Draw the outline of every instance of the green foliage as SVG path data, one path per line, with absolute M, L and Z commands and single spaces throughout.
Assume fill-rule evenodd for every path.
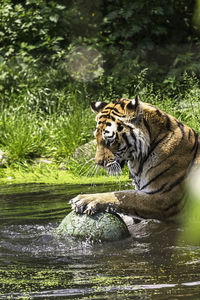
M 49 56 L 62 50 L 60 45 L 64 38 L 67 38 L 67 31 L 62 29 L 65 24 L 63 24 L 63 11 L 65 7 L 52 1 L 48 2 L 48 4 L 43 0 L 29 0 L 25 1 L 24 5 L 20 4 L 15 5 L 9 0 L 3 0 L 2 2 L 0 11 L 1 15 L 0 29 L 1 41 L 0 54 L 5 59 L 9 59 L 11 56 L 16 55 L 21 57 L 25 57 L 30 55 L 39 56 L 44 60 L 49 60 Z
M 15 1 L 7 0 L 2 0 L 0 11 L 0 89 L 10 95 L 11 90 L 15 89 L 19 90 L 25 86 L 37 86 L 44 82 L 48 87 L 55 84 L 52 79 L 48 78 L 47 73 L 53 74 L 58 87 L 71 83 L 76 84 L 71 77 L 71 69 L 67 67 L 66 61 L 75 53 L 71 49 L 83 47 L 92 47 L 98 51 L 100 56 L 104 58 L 104 82 L 111 81 L 118 94 L 127 92 L 126 86 L 132 82 L 136 85 L 135 78 L 141 71 L 146 70 L 146 79 L 159 85 L 162 81 L 180 78 L 185 70 L 191 73 L 193 71 L 199 73 L 199 50 L 198 31 L 193 30 L 193 25 L 198 15 L 198 1 L 195 9 L 192 1 L 181 0 L 168 2 L 163 0 L 157 1 L 136 0 L 130 3 L 126 0 L 120 1 L 109 0 L 105 5 L 104 0 L 92 1 L 64 1 L 26 0 L 23 4 L 15 4 Z M 99 78 L 98 84 L 102 83 L 103 69 L 99 70 L 93 78 Z M 97 83 L 93 84 L 94 91 Z
M 154 72 L 154 77 L 155 75 L 166 75 L 171 69 L 175 70 L 179 61 L 179 69 L 181 65 L 185 68 L 190 64 L 198 61 L 196 54 L 192 49 L 191 45 L 194 44 L 195 34 L 192 30 L 191 20 L 193 13 L 193 8 L 192 1 L 181 0 L 177 1 L 157 1 L 159 0 L 150 1 L 140 0 L 132 2 L 128 1 L 116 1 L 110 0 L 107 5 L 103 8 L 103 21 L 101 25 L 102 38 L 101 41 L 104 46 L 107 64 L 110 70 L 117 65 L 119 66 L 121 62 L 129 62 L 130 66 L 127 70 L 129 72 L 138 72 L 138 68 L 131 67 L 131 64 L 134 60 L 139 59 L 140 69 L 148 67 L 151 70 L 150 75 Z M 183 69 L 178 71 L 178 75 Z M 156 80 L 160 78 L 156 76 Z M 199 63 L 198 68 L 199 71 Z
M 193 30 L 193 25 L 198 18 L 198 0 L 195 11 L 191 1 L 181 0 L 168 2 L 155 0 L 116 1 L 110 0 L 106 2 L 102 0 L 92 1 L 70 1 L 61 0 L 57 1 L 33 0 L 20 1 L 2 0 L 0 10 L 0 147 L 8 151 L 12 160 L 21 161 L 42 155 L 51 156 L 58 160 L 71 156 L 75 149 L 91 139 L 94 126 L 94 116 L 90 113 L 88 108 L 91 101 L 112 101 L 122 96 L 131 97 L 139 94 L 142 99 L 156 104 L 173 113 L 195 128 L 200 129 L 197 125 L 199 119 L 196 112 L 199 95 L 199 50 L 198 30 Z M 192 106 L 188 107 L 188 101 Z

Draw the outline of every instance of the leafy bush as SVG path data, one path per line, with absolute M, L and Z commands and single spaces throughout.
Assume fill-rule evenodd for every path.
M 28 0 L 24 2 L 24 5 L 20 4 L 15 4 L 10 0 L 3 0 L 0 8 L 1 16 L 0 28 L 1 36 L 1 43 L 0 52 L 2 57 L 8 59 L 14 55 L 24 57 L 27 55 L 31 55 L 42 58 L 43 61 L 49 61 L 51 55 L 61 51 L 61 42 L 69 36 L 66 27 L 63 31 L 64 21 L 63 14 L 64 6 L 57 4 L 53 1 L 47 2 L 43 0 Z
M 76 82 L 70 77 L 70 71 L 65 65 L 72 48 L 81 47 L 94 47 L 104 59 L 104 75 L 102 80 L 102 72 L 96 75 L 100 78 L 95 80 L 94 84 L 90 83 L 89 88 L 93 92 L 104 82 L 111 82 L 117 94 L 128 93 L 133 94 L 133 87 L 127 89 L 127 85 L 137 85 L 137 76 L 141 71 L 146 70 L 146 79 L 157 84 L 179 78 L 186 71 L 199 73 L 199 51 L 198 32 L 193 30 L 192 15 L 197 16 L 198 5 L 194 11 L 193 1 L 180 0 L 167 2 L 158 0 L 151 1 L 136 0 L 132 4 L 126 0 L 122 1 L 109 0 L 106 4 L 101 0 L 93 2 L 80 0 L 75 2 L 62 0 L 57 1 L 33 0 L 27 0 L 20 4 L 15 4 L 15 1 L 7 0 L 2 0 L 0 11 L 0 67 L 1 71 L 0 88 L 10 94 L 10 90 L 20 89 L 28 85 L 29 89 L 43 82 L 49 87 L 53 82 L 53 87 L 56 85 L 62 88 L 70 83 L 76 86 Z M 46 74 L 54 74 L 54 82 Z M 106 83 L 103 88 L 106 89 Z

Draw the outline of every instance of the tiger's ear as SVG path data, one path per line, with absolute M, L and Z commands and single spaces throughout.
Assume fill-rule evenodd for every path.
M 131 101 L 127 104 L 127 109 L 131 111 L 135 110 L 133 111 L 135 111 L 139 105 L 140 100 L 139 97 L 140 96 L 136 96 L 133 100 L 129 100 Z
M 103 110 L 103 108 L 108 104 L 104 102 L 98 102 L 100 101 L 96 102 L 91 102 L 91 105 L 90 103 L 92 111 L 97 114 Z

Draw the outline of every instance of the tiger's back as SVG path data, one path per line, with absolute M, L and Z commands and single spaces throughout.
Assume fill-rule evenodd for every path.
M 97 126 L 95 131 L 95 135 L 97 142 L 97 150 L 95 159 L 96 163 L 106 168 L 109 173 L 114 174 L 118 173 L 123 166 L 124 162 L 128 162 L 129 171 L 136 187 L 136 191 L 125 191 L 101 194 L 94 196 L 80 196 L 76 202 L 74 201 L 74 207 L 77 211 L 94 213 L 97 210 L 111 209 L 147 218 L 152 218 L 165 219 L 173 217 L 179 213 L 185 204 L 184 184 L 187 177 L 193 167 L 200 162 L 200 139 L 195 131 L 182 123 L 172 116 L 149 104 L 141 101 L 137 96 L 134 100 L 121 99 L 113 103 L 93 103 L 92 108 L 97 114 Z

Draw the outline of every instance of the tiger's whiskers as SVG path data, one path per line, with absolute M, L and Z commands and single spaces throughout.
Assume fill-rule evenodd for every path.
M 107 174 L 109 174 L 111 176 L 117 176 L 122 173 L 122 171 L 119 163 L 118 162 L 114 162 L 112 163 L 111 163 L 106 166 Z
M 79 174 L 80 176 L 81 174 L 84 169 L 86 165 L 93 161 L 93 158 L 90 159 L 79 164 L 79 168 L 81 165 L 81 169 L 78 171 L 78 167 L 77 170 Z

